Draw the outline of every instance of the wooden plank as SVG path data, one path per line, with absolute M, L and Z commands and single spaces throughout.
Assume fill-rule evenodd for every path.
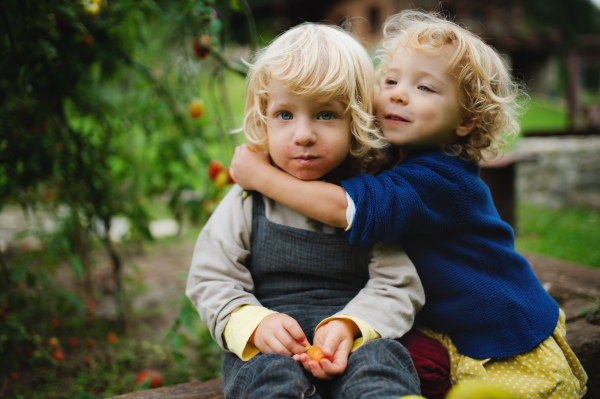
M 524 254 L 541 283 L 546 287 L 551 296 L 559 302 L 575 298 L 600 298 L 600 270 L 575 264 L 552 258 L 531 254 Z
M 195 381 L 176 385 L 168 387 L 164 387 L 140 391 L 126 394 L 114 397 L 111 399 L 224 399 L 222 388 L 222 377 L 204 382 Z

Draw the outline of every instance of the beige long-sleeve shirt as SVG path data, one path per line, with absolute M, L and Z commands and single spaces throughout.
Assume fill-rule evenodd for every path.
M 250 356 L 257 351 L 247 348 L 247 341 L 253 330 L 270 311 L 264 308 L 253 294 L 254 286 L 251 275 L 245 264 L 251 253 L 250 241 L 252 222 L 252 196 L 243 199 L 241 187 L 234 185 L 219 205 L 202 230 L 197 241 L 188 278 L 186 293 L 198 311 L 203 322 L 208 326 L 213 338 L 223 350 L 231 350 L 242 358 Z M 415 315 L 425 302 L 424 291 L 415 268 L 399 243 L 376 245 L 369 266 L 369 279 L 365 287 L 337 314 L 331 317 L 348 317 L 355 321 L 364 335 L 371 328 L 375 333 L 363 338 L 367 340 L 376 336 L 387 338 L 400 338 L 412 327 Z M 315 221 L 263 196 L 267 220 L 272 222 L 306 230 L 337 234 L 339 230 Z M 242 310 L 244 305 L 251 305 L 251 312 Z M 233 317 L 232 325 L 228 325 L 234 311 L 239 317 Z

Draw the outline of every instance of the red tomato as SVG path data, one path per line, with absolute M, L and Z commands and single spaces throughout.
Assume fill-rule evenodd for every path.
M 150 388 L 155 388 L 160 387 L 164 385 L 164 381 L 162 376 L 159 371 L 153 370 L 143 370 L 136 376 L 136 384 L 140 385 L 149 380 L 150 382 Z
M 58 349 L 55 349 L 52 354 L 53 358 L 59 362 L 62 362 L 65 358 L 64 352 L 62 350 Z
M 114 343 L 118 341 L 118 338 L 116 334 L 115 333 L 109 332 L 106 336 L 106 341 L 110 343 Z
M 211 180 L 215 180 L 215 179 L 219 173 L 223 170 L 223 166 L 221 162 L 215 160 L 211 160 L 209 163 L 208 168 L 208 175 L 210 179 Z

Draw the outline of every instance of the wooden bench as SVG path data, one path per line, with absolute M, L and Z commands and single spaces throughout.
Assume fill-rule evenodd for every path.
M 600 398 L 600 341 L 600 315 L 587 317 L 582 314 L 593 310 L 597 305 L 595 301 L 600 298 L 600 270 L 588 268 L 549 258 L 526 254 L 526 256 L 539 279 L 549 292 L 559 303 L 567 318 L 567 340 L 581 362 L 589 377 L 588 392 L 585 397 L 591 399 Z M 219 378 L 204 382 L 194 381 L 173 386 L 135 392 L 115 397 L 112 399 L 219 399 L 224 398 L 221 385 L 223 381 Z
M 111 399 L 198 399 L 224 399 L 222 388 L 222 379 L 218 378 L 204 382 L 195 381 L 168 387 L 163 387 L 130 393 L 114 397 Z

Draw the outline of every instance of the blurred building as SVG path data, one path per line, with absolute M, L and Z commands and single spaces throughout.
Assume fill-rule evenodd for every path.
M 349 22 L 353 32 L 369 50 L 375 48 L 382 36 L 382 27 L 387 17 L 405 9 L 420 9 L 439 12 L 477 34 L 501 53 L 511 65 L 514 75 L 525 83 L 530 92 L 558 98 L 566 98 L 572 118 L 572 128 L 577 130 L 599 123 L 600 113 L 597 107 L 580 106 L 582 79 L 580 70 L 598 65 L 600 56 L 599 36 L 591 39 L 594 44 L 579 45 L 566 63 L 564 48 L 565 40 L 557 28 L 535 25 L 528 16 L 524 0 L 402 0 L 256 0 L 251 2 L 252 11 L 257 21 L 268 21 L 279 32 L 306 21 L 345 25 Z M 565 94 L 565 86 L 569 87 Z

